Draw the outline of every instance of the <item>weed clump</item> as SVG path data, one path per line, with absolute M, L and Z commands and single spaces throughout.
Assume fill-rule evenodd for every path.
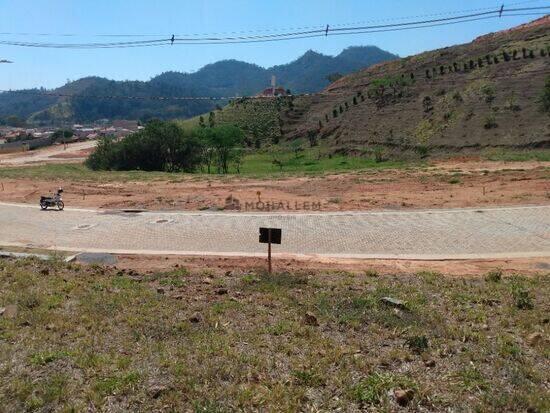
M 485 280 L 491 282 L 500 282 L 502 278 L 503 273 L 501 269 L 499 268 L 495 269 L 494 269 L 488 272 L 485 277 Z

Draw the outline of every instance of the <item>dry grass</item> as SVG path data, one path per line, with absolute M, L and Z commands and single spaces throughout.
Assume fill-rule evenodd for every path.
M 550 406 L 548 391 L 550 372 L 548 334 L 549 330 L 550 280 L 547 274 L 531 277 L 507 274 L 473 278 L 451 278 L 432 272 L 395 276 L 380 275 L 367 269 L 358 275 L 341 272 L 282 273 L 270 276 L 254 272 L 217 275 L 207 269 L 195 273 L 179 267 L 154 274 L 54 262 L 0 260 L 0 307 L 16 304 L 16 317 L 0 316 L 0 411 L 185 411 L 208 412 L 241 411 L 395 411 L 519 411 L 547 411 Z M 411 389 L 414 395 L 406 407 L 397 405 L 393 391 Z M 404 308 L 395 308 L 380 301 L 385 295 L 405 301 Z

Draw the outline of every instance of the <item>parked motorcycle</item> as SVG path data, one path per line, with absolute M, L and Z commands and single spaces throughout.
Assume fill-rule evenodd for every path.
M 46 210 L 49 207 L 57 207 L 60 211 L 64 209 L 64 204 L 62 198 L 63 189 L 59 188 L 53 197 L 41 196 L 40 201 L 40 206 L 42 210 Z

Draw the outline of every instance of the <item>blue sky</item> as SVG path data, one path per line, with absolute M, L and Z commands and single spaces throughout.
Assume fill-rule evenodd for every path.
M 207 33 L 274 29 L 331 24 L 341 24 L 375 20 L 500 6 L 501 2 L 484 0 L 452 1 L 430 0 L 155 0 L 0 0 L 0 33 L 67 33 L 79 35 L 75 37 L 0 34 L 0 40 L 51 42 L 97 42 L 127 40 L 97 37 L 96 34 L 146 34 L 168 37 L 172 34 Z M 411 31 L 306 39 L 273 43 L 229 45 L 178 46 L 151 48 L 80 50 L 39 49 L 0 45 L 0 59 L 13 60 L 14 64 L 0 64 L 0 89 L 12 89 L 43 86 L 49 88 L 60 86 L 67 81 L 90 75 L 96 75 L 118 80 L 146 80 L 165 71 L 195 71 L 206 64 L 225 59 L 234 58 L 267 67 L 292 61 L 309 49 L 333 56 L 350 45 L 375 45 L 404 57 L 427 50 L 470 41 L 478 35 L 511 27 L 537 17 L 512 17 Z M 510 0 L 506 5 L 520 4 L 512 7 L 549 6 L 550 1 L 526 1 Z

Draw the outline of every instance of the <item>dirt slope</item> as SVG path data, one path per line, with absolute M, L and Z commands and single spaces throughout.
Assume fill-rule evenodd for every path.
M 282 133 L 287 141 L 316 133 L 320 139 L 337 151 L 361 153 L 373 151 L 373 147 L 382 147 L 386 150 L 411 148 L 435 151 L 455 151 L 469 148 L 492 147 L 550 147 L 550 115 L 541 112 L 539 100 L 546 78 L 550 73 L 550 15 L 533 22 L 505 31 L 482 36 L 467 44 L 445 48 L 377 65 L 345 77 L 332 84 L 320 94 L 295 98 L 292 107 L 280 115 L 283 122 Z

